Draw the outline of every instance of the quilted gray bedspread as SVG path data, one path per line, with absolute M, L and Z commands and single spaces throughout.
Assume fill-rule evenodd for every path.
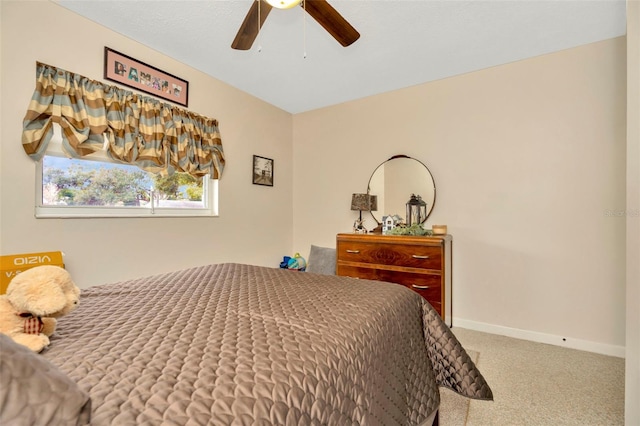
M 93 287 L 82 292 L 80 308 L 60 320 L 50 346 L 42 354 L 91 396 L 92 425 L 419 425 L 439 407 L 439 385 L 475 399 L 493 399 L 490 388 L 458 341 L 427 302 L 414 292 L 395 284 L 237 264 L 210 265 L 124 282 Z

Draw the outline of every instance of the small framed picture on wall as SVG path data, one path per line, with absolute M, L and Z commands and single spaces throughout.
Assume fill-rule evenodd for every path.
M 253 172 L 252 183 L 258 185 L 273 186 L 274 182 L 274 160 L 272 159 L 256 155 L 253 155 Z

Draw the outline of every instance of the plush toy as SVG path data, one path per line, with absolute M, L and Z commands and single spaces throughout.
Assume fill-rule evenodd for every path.
M 305 271 L 306 269 L 306 260 L 302 257 L 301 257 L 299 253 L 295 253 L 293 257 L 288 260 L 287 269 L 295 270 L 300 271 Z
M 28 269 L 16 275 L 9 284 L 5 295 L 0 295 L 0 332 L 10 337 L 16 342 L 25 346 L 35 352 L 39 352 L 50 344 L 49 338 L 55 330 L 57 318 L 67 314 L 76 309 L 79 303 L 80 290 L 73 281 L 70 275 L 64 268 L 50 265 L 44 265 Z

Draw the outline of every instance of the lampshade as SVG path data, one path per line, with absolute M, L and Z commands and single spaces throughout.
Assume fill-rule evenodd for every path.
M 298 5 L 303 1 L 301 0 L 265 0 L 267 3 L 273 7 L 281 9 L 289 9 L 294 7 Z
M 352 195 L 351 210 L 366 211 L 377 211 L 377 196 L 364 193 L 365 194 L 361 194 L 356 193 Z

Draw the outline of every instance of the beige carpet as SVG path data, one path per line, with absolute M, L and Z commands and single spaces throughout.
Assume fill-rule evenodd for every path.
M 440 394 L 441 400 L 439 421 L 440 426 L 462 426 L 466 425 L 467 418 L 470 404 L 470 399 L 462 396 L 446 388 L 440 388 Z M 468 354 L 476 365 L 478 364 L 479 354 L 478 352 L 467 349 Z
M 452 330 L 469 353 L 475 352 L 472 358 L 491 387 L 494 395 L 494 401 L 468 400 L 441 388 L 441 405 L 440 424 L 444 426 L 489 426 L 493 425 L 526 426 L 568 425 L 585 426 L 607 426 L 624 425 L 624 359 L 550 345 L 538 343 L 454 327 Z

